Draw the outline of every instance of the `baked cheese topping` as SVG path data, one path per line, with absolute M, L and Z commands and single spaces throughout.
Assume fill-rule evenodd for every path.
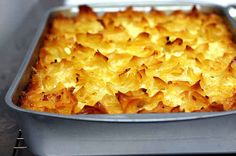
M 204 13 L 199 11 L 194 7 L 190 12 L 176 11 L 168 15 L 163 12 L 153 9 L 148 12 L 135 11 L 130 7 L 123 11 L 105 13 L 99 17 L 90 7 L 81 6 L 78 15 L 74 17 L 57 16 L 52 20 L 52 24 L 41 48 L 38 61 L 35 65 L 31 80 L 28 87 L 19 101 L 21 107 L 32 110 L 66 114 L 98 114 L 145 113 L 180 112 L 213 111 L 231 110 L 236 108 L 236 45 L 233 41 L 231 33 L 221 17 L 215 13 Z

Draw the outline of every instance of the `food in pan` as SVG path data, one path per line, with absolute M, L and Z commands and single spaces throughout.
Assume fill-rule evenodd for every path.
M 153 9 L 148 12 L 136 11 L 130 7 L 122 11 L 105 13 L 99 17 L 89 6 L 80 6 L 78 15 L 74 17 L 67 17 L 60 14 L 53 19 L 40 51 L 38 60 L 33 69 L 33 73 L 27 88 L 19 100 L 19 105 L 25 109 L 63 114 L 110 114 L 133 113 L 156 113 L 179 112 L 202 112 L 231 110 L 236 108 L 236 45 L 232 39 L 232 35 L 222 17 L 214 12 L 204 13 L 199 11 L 194 7 L 190 12 L 176 11 L 169 14 Z

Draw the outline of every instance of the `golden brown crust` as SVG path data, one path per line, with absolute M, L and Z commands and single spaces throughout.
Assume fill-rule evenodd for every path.
M 231 33 L 221 17 L 214 13 L 202 13 L 194 7 L 189 13 L 178 10 L 168 15 L 161 11 L 153 9 L 149 12 L 143 12 L 135 11 L 130 7 L 123 11 L 106 13 L 99 17 L 89 6 L 81 6 L 77 16 L 70 18 L 59 15 L 54 18 L 50 29 L 44 40 L 44 44 L 39 53 L 39 59 L 34 68 L 30 83 L 19 101 L 21 107 L 32 110 L 43 111 L 65 114 L 98 114 L 145 113 L 190 112 L 222 111 L 236 109 L 236 45 L 233 41 Z

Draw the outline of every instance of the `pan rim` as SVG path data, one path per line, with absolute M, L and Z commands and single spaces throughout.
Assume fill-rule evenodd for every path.
M 33 111 L 34 110 L 28 110 L 20 107 L 13 103 L 12 98 L 17 87 L 21 79 L 34 52 L 34 48 L 35 48 L 42 33 L 47 21 L 50 14 L 56 11 L 70 9 L 79 6 L 75 5 L 69 6 L 55 7 L 48 10 L 45 15 L 42 22 L 39 26 L 32 42 L 17 73 L 6 94 L 5 99 L 6 104 L 12 109 L 18 112 L 25 113 L 31 115 L 49 117 L 65 119 L 80 120 L 88 121 L 105 122 L 118 122 L 118 123 L 122 122 L 126 123 L 135 122 L 139 123 L 146 122 L 160 122 L 181 121 L 197 119 L 202 119 L 222 116 L 235 114 L 236 112 L 235 110 L 230 111 L 216 112 L 205 112 L 177 113 L 145 114 L 102 114 L 90 115 L 92 114 L 86 115 L 82 114 L 76 115 L 65 115 L 53 113 Z M 168 1 L 163 1 L 159 4 L 158 2 L 154 1 L 148 1 L 149 3 L 145 5 L 150 5 L 167 6 L 165 5 L 172 6 L 176 6 L 176 4 L 171 3 Z M 196 5 L 205 6 L 209 5 L 206 3 L 196 3 L 185 1 L 180 1 L 179 6 L 183 5 L 190 6 Z M 105 3 L 96 3 L 92 4 L 87 4 L 93 7 L 99 7 L 106 6 Z M 216 4 L 211 5 L 211 7 L 217 7 L 224 10 L 224 7 Z M 138 1 L 139 3 L 132 4 L 132 6 L 141 6 L 141 1 Z M 111 6 L 118 7 L 122 5 L 118 3 Z M 124 7 L 130 4 L 123 4 Z M 79 4 L 82 5 L 83 3 Z

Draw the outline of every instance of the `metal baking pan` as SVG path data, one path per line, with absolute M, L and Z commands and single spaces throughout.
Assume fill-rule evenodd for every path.
M 78 11 L 78 6 L 69 6 L 50 9 L 39 28 L 26 56 L 18 72 L 14 81 L 9 89 L 5 99 L 8 106 L 18 114 L 18 122 L 24 133 L 25 141 L 29 148 L 34 154 L 46 156 L 47 155 L 93 155 L 152 154 L 191 153 L 234 152 L 236 141 L 232 141 L 232 146 L 223 149 L 219 148 L 224 145 L 221 140 L 227 137 L 220 132 L 226 129 L 236 129 L 234 122 L 236 111 L 202 113 L 178 113 L 156 114 L 138 114 L 130 115 L 126 114 L 116 115 L 62 115 L 43 112 L 38 112 L 20 108 L 17 104 L 19 96 L 29 81 L 32 68 L 36 61 L 42 42 L 44 36 L 47 31 L 49 23 L 55 14 L 60 13 L 69 16 L 75 15 Z M 234 34 L 236 29 L 236 24 L 232 16 L 229 11 L 234 6 L 224 7 L 216 5 L 202 3 L 196 4 L 181 1 L 175 4 L 171 1 L 163 3 L 159 3 L 153 0 L 146 3 L 129 1 L 111 4 L 109 3 L 94 3 L 90 5 L 99 15 L 107 11 L 117 11 L 123 9 L 128 6 L 132 6 L 137 10 L 148 11 L 152 6 L 167 13 L 177 9 L 188 11 L 195 5 L 200 10 L 204 12 L 214 11 L 223 16 Z M 227 134 L 231 139 L 236 137 Z

